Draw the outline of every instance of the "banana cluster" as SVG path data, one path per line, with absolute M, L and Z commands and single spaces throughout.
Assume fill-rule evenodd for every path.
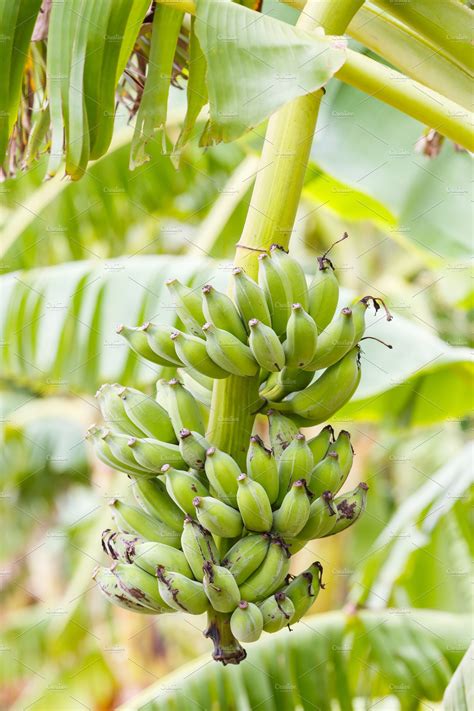
M 234 638 L 242 642 L 256 641 L 263 631 L 275 632 L 298 621 L 313 604 L 322 586 L 322 565 L 317 561 L 296 577 L 289 574 L 291 557 L 310 541 L 335 534 L 351 526 L 365 510 L 367 487 L 363 482 L 346 494 L 339 493 L 351 470 L 353 453 L 349 432 L 342 430 L 337 436 L 329 424 L 309 441 L 299 428 L 324 422 L 352 396 L 360 379 L 359 343 L 365 330 L 364 316 L 370 301 L 378 310 L 380 299 L 366 297 L 335 315 L 340 291 L 328 256 L 320 257 L 317 272 L 309 288 L 300 265 L 277 245 L 259 258 L 259 283 L 250 279 L 240 267 L 232 270 L 233 299 L 206 284 L 201 296 L 174 280 L 167 281 L 183 330 L 148 322 L 138 329 L 122 326 L 118 329 L 133 350 L 151 362 L 176 369 L 179 377 L 158 381 L 156 399 L 136 389 L 116 384 L 104 384 L 96 394 L 105 425 L 91 427 L 87 433 L 103 463 L 131 478 L 135 503 L 115 499 L 111 504 L 116 529 L 103 532 L 103 549 L 113 560 L 111 567 L 97 567 L 94 577 L 104 595 L 116 605 L 145 614 L 183 612 L 224 616 Z M 206 435 L 209 396 L 214 380 L 232 375 L 259 378 L 261 403 L 260 410 L 268 418 L 268 443 L 255 433 L 250 439 L 244 468 L 228 453 L 215 446 Z M 216 651 L 213 658 L 226 662 Z M 206 634 L 216 640 L 210 627 Z M 313 373 L 323 371 L 316 380 Z
M 201 296 L 175 279 L 168 280 L 166 284 L 174 301 L 177 315 L 183 326 L 183 331 L 168 325 L 147 323 L 137 328 L 119 326 L 118 331 L 139 355 L 161 366 L 185 368 L 201 388 L 211 389 L 213 380 L 236 375 L 246 377 L 259 376 L 262 409 L 268 407 L 280 410 L 292 417 L 303 427 L 325 422 L 349 400 L 357 389 L 361 377 L 359 345 L 365 330 L 365 315 L 370 302 L 377 311 L 383 303 L 378 297 L 366 296 L 336 313 L 339 296 L 339 287 L 332 262 L 326 255 L 318 259 L 318 267 L 309 287 L 304 273 L 298 262 L 277 245 L 273 245 L 269 253 L 259 255 L 258 284 L 239 267 L 234 268 L 231 276 L 232 298 L 208 284 L 203 287 Z M 315 372 L 322 370 L 322 374 L 315 379 Z
M 292 420 L 275 410 L 268 413 L 271 450 L 257 434 L 250 438 L 245 474 L 229 454 L 213 446 L 206 438 L 198 404 L 191 392 L 174 379 L 166 384 L 166 408 L 140 391 L 118 385 L 105 385 L 96 393 L 106 427 L 90 427 L 88 434 L 101 461 L 131 477 L 136 506 L 117 499 L 111 503 L 116 530 L 103 532 L 103 549 L 115 561 L 110 568 L 98 567 L 94 577 L 103 593 L 118 606 L 148 615 L 181 611 L 199 615 L 211 609 L 230 615 L 230 627 L 235 637 L 243 642 L 256 640 L 263 631 L 274 632 L 299 620 L 314 602 L 321 587 L 322 566 L 317 562 L 295 578 L 289 575 L 290 557 L 310 540 L 332 535 L 352 525 L 364 511 L 367 487 L 364 483 L 342 497 L 337 495 L 351 469 L 353 454 L 349 433 L 342 430 L 336 438 L 330 425 L 308 441 Z

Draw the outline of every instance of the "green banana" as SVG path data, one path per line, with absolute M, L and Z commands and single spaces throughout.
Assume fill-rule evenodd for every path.
M 313 319 L 303 308 L 300 303 L 294 303 L 291 308 L 291 313 L 287 324 L 286 339 L 284 343 L 284 350 L 287 367 L 294 368 L 305 368 L 311 363 L 317 352 L 318 338 L 318 332 L 316 324 Z
M 272 408 L 284 413 L 290 413 L 306 426 L 315 425 L 325 421 L 336 412 L 352 397 L 360 382 L 360 349 L 356 346 L 338 362 L 326 369 L 322 375 L 305 390 L 286 397 L 282 402 L 270 404 Z
M 266 300 L 271 319 L 271 325 L 278 337 L 284 334 L 290 314 L 290 310 L 292 295 L 290 284 L 287 275 L 283 270 L 276 267 L 276 263 L 268 254 L 264 253 L 259 255 L 258 282 L 265 295 Z
M 232 272 L 233 277 L 232 284 L 234 299 L 246 328 L 250 319 L 256 318 L 266 325 L 271 326 L 272 322 L 265 295 L 261 288 L 254 280 L 247 276 L 242 267 L 235 267 Z
M 175 367 L 175 363 L 163 357 L 157 353 L 151 347 L 148 339 L 143 327 L 128 327 L 122 324 L 116 328 L 116 333 L 122 336 L 127 342 L 130 348 L 137 354 L 143 358 L 157 365 L 165 367 Z
M 354 490 L 338 497 L 334 501 L 334 505 L 337 512 L 337 519 L 334 527 L 329 535 L 333 535 L 342 531 L 355 523 L 365 510 L 368 487 L 364 482 L 360 482 Z
M 178 279 L 175 278 L 164 281 L 175 303 L 175 309 L 178 316 L 189 332 L 196 336 L 201 336 L 201 328 L 205 321 L 202 309 L 202 299 L 195 291 L 185 286 Z
M 286 449 L 282 453 L 278 463 L 279 485 L 279 492 L 276 504 L 280 506 L 291 486 L 297 480 L 307 479 L 313 467 L 313 459 L 311 451 L 306 442 L 305 436 L 299 432 L 294 438 Z
M 242 584 L 258 568 L 263 561 L 268 550 L 270 538 L 268 535 L 252 534 L 238 540 L 227 552 L 221 564 L 228 568 L 234 577 L 238 585 Z
M 206 342 L 204 339 L 178 331 L 173 331 L 171 338 L 175 344 L 176 351 L 181 361 L 195 370 L 209 377 L 217 379 L 222 379 L 229 376 L 229 372 L 218 365 L 210 358 L 206 348 Z
M 219 564 L 219 555 L 215 543 L 211 534 L 198 522 L 187 516 L 185 519 L 181 540 L 181 546 L 185 557 L 196 579 L 202 581 L 203 577 L 203 564 L 207 562 L 214 564 Z
M 230 625 L 231 631 L 235 638 L 242 642 L 252 642 L 258 640 L 263 630 L 263 619 L 262 614 L 258 606 L 242 599 L 232 614 L 230 621 Z
M 279 460 L 283 452 L 289 445 L 294 438 L 299 432 L 298 426 L 290 419 L 274 409 L 270 409 L 267 413 L 269 424 L 269 436 L 274 456 Z
M 138 598 L 130 596 L 120 585 L 117 576 L 109 569 L 101 566 L 97 566 L 92 575 L 103 595 L 111 602 L 117 606 L 127 610 L 143 614 L 156 615 L 157 611 L 140 602 Z
M 177 355 L 174 342 L 171 339 L 171 334 L 174 332 L 175 328 L 169 324 L 155 324 L 151 322 L 146 322 L 140 327 L 145 335 L 148 345 L 155 354 L 163 359 L 168 363 L 169 367 L 174 367 L 182 365 L 182 363 Z
M 293 624 L 299 621 L 308 611 L 314 603 L 318 595 L 320 590 L 323 586 L 322 581 L 323 568 L 320 562 L 316 561 L 309 568 L 292 579 L 283 589 L 283 591 L 293 604 L 295 611 L 288 624 Z
M 196 400 L 190 391 L 185 388 L 175 377 L 164 386 L 166 390 L 166 406 L 171 419 L 176 436 L 179 437 L 180 430 L 184 428 L 198 433 L 204 435 L 205 429 L 201 414 L 200 408 Z
M 305 371 L 300 368 L 290 368 L 286 366 L 281 371 L 271 373 L 260 392 L 260 396 L 266 400 L 279 401 L 289 394 L 293 392 L 301 390 L 307 387 L 314 377 L 314 372 Z
M 183 526 L 184 514 L 178 507 L 170 497 L 164 484 L 157 479 L 147 479 L 139 478 L 134 481 L 132 488 L 137 502 L 143 509 L 147 513 L 151 516 L 157 518 L 175 531 L 181 533 Z
M 203 298 L 203 310 L 206 321 L 215 325 L 216 327 L 229 332 L 245 344 L 247 343 L 247 333 L 238 311 L 232 300 L 224 293 L 217 290 L 211 285 L 207 284 L 202 288 Z
M 248 322 L 250 331 L 249 342 L 250 348 L 255 359 L 262 368 L 271 372 L 276 372 L 281 370 L 285 364 L 285 353 L 276 332 L 271 328 L 262 323 L 258 319 L 254 318 Z
M 351 442 L 351 437 L 349 432 L 345 430 L 341 430 L 335 442 L 331 446 L 331 450 L 338 454 L 338 461 L 341 472 L 343 482 L 346 480 L 352 466 L 354 453 Z
M 179 431 L 179 448 L 182 456 L 187 465 L 193 469 L 199 470 L 203 470 L 204 468 L 206 456 L 206 451 L 210 446 L 209 442 L 201 435 L 199 433 L 190 431 L 189 429 L 184 428 Z
M 158 613 L 173 612 L 173 608 L 167 604 L 159 593 L 155 576 L 148 573 L 136 565 L 118 562 L 113 565 L 111 569 L 118 581 L 119 585 L 129 597 L 135 598 L 141 603 Z
M 176 548 L 180 548 L 180 534 L 168 526 L 137 508 L 124 503 L 115 498 L 110 504 L 113 510 L 113 517 L 117 526 L 121 531 L 134 534 L 148 540 L 166 544 Z
M 240 593 L 239 588 L 232 574 L 227 568 L 214 564 L 210 561 L 206 561 L 203 566 L 204 574 L 203 583 L 204 591 L 211 604 L 213 609 L 219 612 L 228 613 L 234 611 L 240 600 Z
M 306 488 L 306 483 L 304 479 L 295 481 L 284 498 L 279 509 L 273 513 L 273 528 L 276 533 L 283 537 L 295 537 L 305 525 L 308 519 L 310 512 L 310 503 Z
M 254 358 L 249 347 L 245 345 L 236 337 L 232 334 L 219 328 L 207 322 L 202 328 L 206 336 L 206 348 L 208 353 L 212 360 L 225 370 L 235 375 L 251 377 L 255 376 L 258 370 L 258 364 Z
M 266 532 L 270 530 L 272 525 L 272 510 L 270 502 L 266 492 L 262 485 L 248 477 L 246 474 L 240 474 L 238 478 L 237 503 L 242 519 L 247 530 L 258 532 Z
M 109 445 L 104 441 L 103 437 L 108 431 L 103 428 L 93 425 L 88 428 L 85 438 L 91 441 L 94 447 L 95 453 L 99 459 L 102 462 L 113 469 L 134 476 L 141 476 L 144 474 L 135 462 L 135 466 L 126 466 L 115 457 L 111 451 Z
M 237 494 L 238 485 L 237 480 L 241 472 L 240 468 L 233 458 L 228 454 L 214 447 L 210 447 L 206 452 L 205 468 L 205 472 L 213 492 L 224 502 L 236 508 Z
M 176 505 L 187 515 L 194 515 L 194 510 L 193 499 L 197 496 L 207 496 L 209 493 L 198 477 L 191 473 L 174 468 L 165 463 L 161 469 L 161 473 L 165 475 L 166 490 L 169 496 Z
M 278 496 L 279 482 L 277 461 L 273 456 L 271 451 L 266 448 L 262 440 L 257 434 L 250 438 L 250 445 L 247 454 L 247 460 L 246 462 L 248 475 L 256 482 L 264 488 L 271 505 L 275 502 Z
M 341 310 L 339 314 L 319 336 L 316 350 L 313 358 L 304 368 L 310 371 L 318 370 L 329 367 L 341 359 L 353 347 L 355 330 L 352 309 L 346 307 Z
M 334 272 L 334 268 L 331 261 L 326 257 L 320 257 L 318 260 L 318 268 L 314 277 L 309 287 L 309 299 L 308 312 L 315 322 L 319 333 L 321 333 L 331 321 L 336 310 L 339 297 L 339 284 Z
M 101 435 L 101 439 L 109 449 L 111 456 L 125 467 L 127 473 L 131 473 L 135 472 L 137 478 L 142 477 L 149 478 L 155 475 L 136 461 L 128 444 L 130 437 L 124 434 L 114 433 L 109 430 L 103 429 Z
M 319 497 L 325 491 L 329 491 L 333 494 L 337 493 L 344 481 L 339 462 L 339 458 L 336 452 L 330 450 L 322 461 L 317 464 L 313 469 L 308 479 L 308 488 L 315 497 Z
M 158 565 L 162 565 L 167 569 L 177 572 L 189 578 L 193 579 L 193 574 L 189 565 L 183 552 L 168 545 L 155 542 L 147 541 L 136 543 L 132 546 L 128 554 L 129 560 L 148 573 L 155 576 Z
M 188 578 L 176 572 L 170 571 L 160 564 L 157 568 L 158 588 L 160 594 L 163 599 L 171 608 L 198 615 L 203 613 L 209 608 L 209 603 L 203 587 L 202 583 Z
M 287 548 L 280 539 L 273 538 L 270 543 L 265 559 L 257 569 L 244 583 L 240 585 L 240 591 L 242 599 L 252 602 L 259 601 L 264 599 L 278 590 L 284 582 L 285 578 L 289 571 L 290 560 Z
M 305 525 L 299 533 L 297 539 L 304 542 L 316 539 L 330 534 L 335 526 L 337 520 L 336 511 L 332 503 L 333 499 L 333 494 L 329 491 L 324 491 L 322 495 L 312 501 L 310 508 L 309 516 Z M 291 548 L 293 553 L 296 552 L 295 548 L 292 544 Z
M 270 249 L 271 258 L 275 264 L 275 268 L 283 274 L 285 274 L 290 288 L 290 303 L 300 303 L 307 312 L 309 304 L 309 299 L 308 288 L 304 271 L 299 262 L 292 258 L 283 247 L 274 243 Z
M 139 430 L 143 432 L 146 436 L 170 443 L 176 443 L 176 438 L 171 421 L 166 410 L 151 397 L 133 388 L 127 387 L 121 391 L 120 396 L 123 402 L 125 411 L 128 417 Z M 133 435 L 132 431 L 127 434 Z
M 142 542 L 141 538 L 132 534 L 128 534 L 118 531 L 114 531 L 110 529 L 105 529 L 102 534 L 102 547 L 105 553 L 115 560 L 119 560 L 123 562 L 131 563 L 132 559 L 130 557 L 131 552 L 137 544 Z
M 117 384 L 112 385 L 108 384 L 104 384 L 97 392 L 95 397 L 97 398 L 102 415 L 107 426 L 116 432 L 123 434 L 127 434 L 130 436 L 142 437 L 145 433 L 130 420 L 125 410 L 124 403 L 120 396 L 124 389 L 123 387 Z
M 330 446 L 334 439 L 334 431 L 331 425 L 326 425 L 317 435 L 308 441 L 308 445 L 313 455 L 313 461 L 316 466 L 326 455 Z
M 213 380 L 193 369 L 187 368 L 186 369 L 178 368 L 177 371 L 177 375 L 184 387 L 192 393 L 195 399 L 200 405 L 204 405 L 204 406 L 208 412 L 210 410 L 212 394 L 212 386 Z M 209 388 L 206 381 L 210 381 L 211 385 Z
M 242 535 L 242 520 L 239 512 L 230 506 L 219 500 L 210 496 L 194 497 L 193 503 L 195 507 L 198 520 L 205 528 L 215 535 L 224 538 L 236 538 Z
M 270 633 L 276 632 L 288 625 L 295 614 L 295 608 L 291 599 L 283 592 L 278 592 L 260 603 L 259 606 L 263 619 L 263 630 Z
M 182 458 L 178 445 L 158 441 L 152 438 L 139 438 L 131 437 L 128 441 L 128 445 L 132 452 L 137 464 L 151 471 L 158 473 L 163 465 L 167 463 L 180 467 L 185 467 L 185 463 Z

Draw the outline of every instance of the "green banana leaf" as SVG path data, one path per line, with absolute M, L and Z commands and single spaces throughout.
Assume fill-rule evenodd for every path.
M 207 62 L 207 70 L 210 111 L 210 124 L 202 140 L 206 145 L 213 142 L 234 140 L 247 131 L 257 126 L 284 104 L 292 99 L 314 91 L 324 86 L 345 61 L 344 48 L 321 35 L 312 34 L 263 14 L 259 14 L 233 2 L 210 2 L 198 0 L 195 29 Z M 231 80 L 239 76 L 239 81 Z
M 82 259 L 113 257 L 129 254 L 165 251 L 182 252 L 195 242 L 195 228 L 220 199 L 227 196 L 225 189 L 227 180 L 244 156 L 244 151 L 236 145 L 226 145 L 203 153 L 195 147 L 185 149 L 179 172 L 175 170 L 168 156 L 161 155 L 161 145 L 154 141 L 147 144 L 148 163 L 130 173 L 129 166 L 130 145 L 134 134 L 132 129 L 124 128 L 117 132 L 107 154 L 90 165 L 86 175 L 78 182 L 67 181 L 59 174 L 49 181 L 42 183 L 46 167 L 44 159 L 20 180 L 8 179 L 0 197 L 0 254 L 3 272 Z M 238 224 L 233 226 L 234 233 L 240 231 L 244 216 L 240 214 Z M 178 120 L 176 111 L 168 123 L 176 124 Z M 219 231 L 225 228 L 225 222 L 218 227 Z
M 445 692 L 443 699 L 443 705 L 444 711 L 467 711 L 471 708 L 474 697 L 474 670 L 473 665 L 474 643 L 471 644 L 454 674 Z
M 247 659 L 237 667 L 222 667 L 205 657 L 175 671 L 120 707 L 120 711 L 160 711 L 206 709 L 284 711 L 299 708 L 306 710 L 335 708 L 349 710 L 355 708 L 356 700 L 367 699 L 372 705 L 385 700 L 392 703 L 388 708 L 394 708 L 398 698 L 402 709 L 420 709 L 424 700 L 435 701 L 440 700 L 452 674 L 469 643 L 468 616 L 430 611 L 388 609 L 380 612 L 362 611 L 354 614 L 326 613 L 306 618 L 292 630 L 266 636 L 249 647 Z
M 0 278 L 0 285 L 4 297 L 0 317 L 0 358 L 5 378 L 13 383 L 45 390 L 49 393 L 93 393 L 102 382 L 125 382 L 130 385 L 151 388 L 158 377 L 159 368 L 137 358 L 115 331 L 117 324 L 138 325 L 146 320 L 167 321 L 173 317 L 172 304 L 163 283 L 166 278 L 175 275 L 199 288 L 208 281 L 221 289 L 227 281 L 227 271 L 221 263 L 201 260 L 196 271 L 196 257 L 135 256 L 112 261 L 71 263 L 39 270 L 8 274 Z M 334 422 L 352 420 L 389 421 L 393 424 L 425 425 L 464 415 L 470 411 L 469 374 L 471 370 L 466 349 L 449 346 L 423 327 L 401 316 L 388 323 L 380 315 L 368 320 L 368 332 L 394 344 L 393 352 L 373 341 L 363 341 L 363 378 L 355 399 L 334 418 Z
M 427 606 L 468 612 L 472 605 L 472 595 L 468 575 L 473 549 L 469 520 L 472 515 L 472 504 L 470 494 L 473 490 L 474 476 L 472 465 L 474 454 L 474 443 L 468 443 L 438 471 L 426 473 L 427 481 L 402 502 L 379 536 L 361 558 L 351 581 L 349 600 L 354 605 L 375 608 L 396 604 L 403 598 L 406 605 Z M 366 520 L 374 516 L 369 496 Z M 366 479 L 370 486 L 371 480 L 370 476 Z

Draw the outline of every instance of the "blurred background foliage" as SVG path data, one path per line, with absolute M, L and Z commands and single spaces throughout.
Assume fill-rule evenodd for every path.
M 127 481 L 98 462 L 84 442 L 85 428 L 99 417 L 93 394 L 101 382 L 123 382 L 152 391 L 160 369 L 139 362 L 115 333 L 116 324 L 170 317 L 170 304 L 162 289 L 164 279 L 175 274 L 190 284 L 224 283 L 247 209 L 263 133 L 263 126 L 232 144 L 202 150 L 192 143 L 183 150 L 178 171 L 158 138 L 149 144 L 150 162 L 130 173 L 128 163 L 132 131 L 124 124 L 117 129 L 110 153 L 90 166 L 81 182 L 70 183 L 57 176 L 44 184 L 45 159 L 0 187 L 0 226 L 5 240 L 2 256 L 0 331 L 2 434 L 2 579 L 1 706 L 16 709 L 111 709 L 208 647 L 194 620 L 182 616 L 144 619 L 106 604 L 90 577 L 93 569 L 102 559 L 98 534 L 111 523 L 106 501 L 127 489 Z M 472 276 L 467 261 L 470 244 L 469 155 L 446 140 L 438 156 L 429 159 L 422 150 L 424 126 L 334 80 L 326 96 L 292 242 L 293 251 L 311 272 L 319 255 L 346 230 L 351 237 L 331 253 L 347 297 L 375 294 L 385 298 L 396 318 L 390 325 L 374 317 L 369 332 L 393 344 L 392 352 L 372 340 L 364 346 L 363 380 L 355 399 L 332 422 L 337 428 L 350 427 L 357 457 L 347 488 L 364 479 L 371 486 L 367 514 L 348 534 L 310 544 L 299 556 L 300 566 L 317 558 L 324 564 L 326 588 L 317 601 L 315 613 L 358 604 L 375 610 L 389 606 L 469 613 L 472 601 L 467 578 L 472 554 L 472 450 L 469 446 L 472 398 Z M 183 93 L 174 87 L 171 100 L 177 117 L 182 116 Z M 169 117 L 169 146 L 177 139 L 178 122 Z

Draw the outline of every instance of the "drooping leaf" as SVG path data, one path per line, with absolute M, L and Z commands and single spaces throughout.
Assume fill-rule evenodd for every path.
M 23 70 L 28 57 L 28 47 L 35 23 L 41 4 L 41 0 L 0 0 L 0 26 L 1 30 L 0 59 L 2 70 L 0 78 L 0 163 L 3 163 L 8 141 L 13 125 L 16 120 L 20 97 Z
M 237 667 L 224 667 L 201 658 L 158 681 L 121 707 L 121 711 L 167 711 L 173 709 L 225 708 L 278 710 L 283 709 L 330 709 L 337 700 L 341 709 L 353 709 L 357 699 L 371 700 L 384 698 L 394 706 L 400 701 L 403 708 L 416 708 L 423 699 L 433 701 L 440 700 L 451 674 L 469 643 L 469 630 L 464 628 L 468 616 L 426 611 L 406 611 L 393 609 L 375 613 L 364 610 L 352 616 L 341 613 L 326 613 L 306 618 L 291 631 L 282 631 L 275 635 L 267 635 L 248 647 L 248 658 Z
M 474 652 L 474 643 L 471 644 L 453 675 L 446 689 L 443 699 L 443 705 L 444 711 L 467 711 L 471 708 L 474 697 L 474 668 L 473 664 Z
M 179 152 L 187 143 L 191 135 L 197 119 L 201 110 L 207 102 L 208 98 L 206 79 L 207 66 L 205 57 L 202 51 L 195 29 L 195 19 L 193 16 L 191 27 L 189 63 L 189 75 L 187 83 L 187 110 L 182 129 L 177 141 L 175 148 L 175 152 Z
M 168 98 L 172 68 L 178 38 L 184 14 L 176 9 L 159 4 L 155 9 L 148 70 L 142 100 L 137 114 L 134 137 L 132 141 L 130 163 L 132 169 L 149 160 L 146 151 L 146 144 L 152 140 L 155 129 L 162 129 L 166 121 Z
M 343 48 L 321 34 L 312 34 L 231 2 L 209 2 L 198 0 L 195 29 L 208 64 L 207 76 L 210 107 L 210 124 L 202 140 L 206 144 L 223 140 L 231 141 L 258 125 L 281 106 L 292 99 L 314 91 L 322 87 L 343 64 L 345 56 Z M 229 77 L 237 77 L 238 81 L 229 82 Z

